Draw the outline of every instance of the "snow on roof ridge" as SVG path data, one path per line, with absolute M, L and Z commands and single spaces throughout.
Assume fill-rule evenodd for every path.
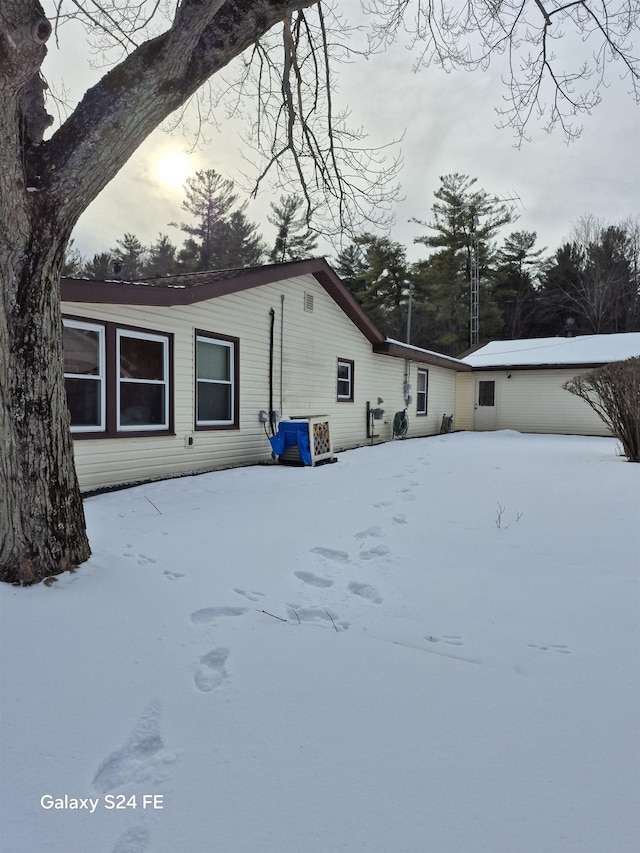
M 440 358 L 452 361 L 456 363 L 461 363 L 461 359 L 441 353 L 440 352 L 413 345 L 394 339 L 386 337 L 386 343 L 400 346 L 423 353 L 439 357 Z
M 474 367 L 495 365 L 536 364 L 606 363 L 625 359 L 640 354 L 640 332 L 626 332 L 622 333 L 581 335 L 573 337 L 556 337 L 534 338 L 506 341 L 491 341 L 463 358 L 463 362 Z

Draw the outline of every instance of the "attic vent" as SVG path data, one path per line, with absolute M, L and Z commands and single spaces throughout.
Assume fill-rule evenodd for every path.
M 308 312 L 313 312 L 314 308 L 314 298 L 313 294 L 305 292 L 304 295 L 304 310 Z

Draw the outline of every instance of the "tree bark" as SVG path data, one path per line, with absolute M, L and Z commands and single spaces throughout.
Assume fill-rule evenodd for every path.
M 51 120 L 45 109 L 40 71 L 51 29 L 38 0 L 1 0 L 0 19 L 0 581 L 29 584 L 77 566 L 90 556 L 81 496 L 75 471 L 64 382 L 59 280 L 68 239 L 80 215 L 120 169 L 146 137 L 208 79 L 294 9 L 312 5 L 312 0 L 261 0 L 183 0 L 177 6 L 175 22 L 166 33 L 141 45 L 87 92 L 79 105 L 49 141 L 41 141 Z

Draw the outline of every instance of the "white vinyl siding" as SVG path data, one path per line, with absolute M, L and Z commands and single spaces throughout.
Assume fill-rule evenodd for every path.
M 90 438 L 75 442 L 76 465 L 83 490 L 192 472 L 270 461 L 272 452 L 258 413 L 269 408 L 269 311 L 275 310 L 272 405 L 285 418 L 301 415 L 329 415 L 335 452 L 367 443 L 366 404 L 377 406 L 378 397 L 383 399 L 384 418 L 376 423 L 377 441 L 391 440 L 393 415 L 405 407 L 403 388 L 406 369 L 405 359 L 373 353 L 371 344 L 314 277 L 305 275 L 196 303 L 169 307 L 76 303 L 64 303 L 65 313 L 141 328 L 152 334 L 159 329 L 173 334 L 174 435 L 130 436 L 122 432 L 116 442 Z M 237 428 L 194 428 L 196 415 L 196 330 L 239 340 L 241 357 L 235 369 L 238 375 Z M 453 414 L 455 403 L 455 371 L 429 365 L 429 414 L 418 418 L 410 415 L 408 437 L 438 434 L 443 413 Z M 353 386 L 353 406 L 338 402 L 336 394 L 336 367 L 338 359 L 352 359 L 358 371 Z M 415 395 L 417 362 L 409 363 L 410 380 Z M 305 293 L 313 296 L 314 312 L 305 311 Z
M 537 433 L 591 435 L 611 435 L 605 425 L 586 403 L 563 389 L 563 384 L 578 374 L 588 371 L 584 369 L 566 368 L 530 369 L 473 372 L 473 379 L 495 382 L 496 402 L 496 429 L 512 429 L 522 432 Z M 473 423 L 465 426 L 459 421 L 456 428 L 475 428 Z M 473 395 L 473 383 L 463 393 Z M 462 407 L 462 399 L 457 406 Z

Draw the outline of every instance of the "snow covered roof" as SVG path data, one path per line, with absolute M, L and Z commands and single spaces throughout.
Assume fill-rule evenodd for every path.
M 460 359 L 473 368 L 577 365 L 594 365 L 611 363 L 640 355 L 640 332 L 608 334 L 501 341 L 493 341 Z
M 397 347 L 401 347 L 405 349 L 410 350 L 418 354 L 422 354 L 428 356 L 432 356 L 459 366 L 462 363 L 460 359 L 431 350 L 405 343 L 392 338 L 386 338 L 386 343 L 391 346 Z

